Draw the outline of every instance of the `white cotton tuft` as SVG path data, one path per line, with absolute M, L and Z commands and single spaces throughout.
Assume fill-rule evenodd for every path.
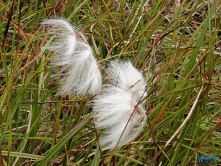
M 142 74 L 132 65 L 130 61 L 124 61 L 114 60 L 116 61 L 111 61 L 106 71 L 106 77 L 107 79 L 110 83 L 112 85 L 118 86 L 124 89 L 130 90 L 134 94 L 138 101 L 142 96 L 142 99 L 146 97 L 146 92 L 145 94 L 146 88 L 146 82 L 145 82 Z
M 143 128 L 147 118 L 144 107 L 144 102 L 140 103 L 142 99 L 146 98 L 146 84 L 142 75 L 129 61 L 124 62 L 122 61 L 111 61 L 106 71 L 106 78 L 109 84 L 105 85 L 101 93 L 97 95 L 94 101 L 95 121 L 95 125 L 97 128 L 102 130 L 101 137 L 99 142 L 102 147 L 106 147 L 112 150 L 115 146 L 119 146 L 129 142 L 136 138 L 139 135 Z
M 147 117 L 145 113 L 144 107 L 142 104 L 136 105 L 139 103 L 133 93 L 120 87 L 109 85 L 105 85 L 103 92 L 96 96 L 94 103 L 94 111 L 96 112 L 95 117 L 95 125 L 98 129 L 102 129 L 104 130 L 101 136 L 100 144 L 103 148 L 104 146 L 112 150 L 115 146 L 119 146 L 129 142 L 136 138 L 142 130 L 146 121 Z M 127 126 L 124 132 L 123 131 L 127 124 Z M 123 134 L 121 138 L 122 131 Z M 131 114 L 132 116 L 130 120 Z
M 53 58 L 53 66 L 59 66 L 61 69 L 58 76 L 64 76 L 61 80 L 61 88 L 58 94 L 62 95 L 73 94 L 73 93 L 79 96 L 85 95 L 86 93 L 93 94 L 97 93 L 101 89 L 102 83 L 102 78 L 98 64 L 94 56 L 93 57 L 93 52 L 91 48 L 87 42 L 84 36 L 80 32 L 76 32 L 74 28 L 66 21 L 62 19 L 48 19 L 41 24 L 50 28 L 52 34 L 57 35 L 53 41 L 53 42 L 43 48 L 54 52 L 55 54 Z M 77 38 L 76 36 L 82 36 L 80 37 Z
M 90 50 L 91 48 L 86 45 L 82 45 L 82 43 L 78 43 L 77 42 L 78 46 L 73 59 L 72 62 L 75 65 L 70 66 L 68 74 L 69 76 L 65 78 L 65 83 L 61 88 L 61 93 L 64 94 L 67 92 L 75 93 L 79 96 L 85 95 L 88 91 L 89 94 L 94 94 L 101 90 L 102 82 L 102 77 L 96 60 L 92 54 L 92 50 Z M 83 50 L 84 48 L 81 47 L 88 47 L 87 49 Z
M 59 65 L 64 65 L 70 61 L 68 60 L 71 60 L 74 53 L 76 42 L 76 36 L 74 28 L 66 21 L 62 19 L 48 19 L 41 23 L 41 24 L 51 30 L 50 33 L 58 35 L 56 37 L 55 35 L 55 40 L 49 45 L 44 46 L 43 49 L 51 50 L 52 51 L 56 53 L 56 57 L 53 57 L 53 59 L 55 59 L 58 61 L 59 61 Z M 58 62 L 57 63 L 54 64 L 58 65 Z

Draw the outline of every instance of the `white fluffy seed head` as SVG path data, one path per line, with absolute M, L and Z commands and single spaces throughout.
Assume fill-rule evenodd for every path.
M 121 61 L 111 61 L 106 71 L 106 79 L 110 84 L 104 86 L 103 91 L 98 95 L 96 97 L 94 101 L 95 121 L 95 126 L 103 131 L 101 135 L 100 144 L 102 147 L 105 146 L 110 149 L 112 149 L 116 146 L 118 146 L 129 142 L 136 138 L 139 135 L 143 128 L 147 117 L 145 113 L 144 107 L 144 103 L 140 103 L 141 100 L 146 97 L 146 84 L 142 75 L 129 61 L 125 62 Z
M 68 74 L 69 75 L 66 79 L 61 89 L 60 93 L 63 94 L 70 93 L 74 93 L 79 96 L 85 95 L 86 93 L 93 94 L 94 94 L 100 91 L 102 84 L 102 77 L 96 60 L 89 49 L 92 49 L 89 47 L 85 50 L 82 48 L 78 47 L 79 50 L 77 50 L 76 49 L 74 58 L 72 61 L 73 65 L 70 66 Z
M 144 80 L 143 75 L 132 65 L 130 61 L 125 61 L 114 60 L 116 61 L 111 61 L 106 71 L 106 78 L 110 83 L 110 84 L 121 87 L 121 88 L 130 90 L 134 94 L 138 101 L 142 96 L 142 99 L 146 97 L 146 92 L 145 94 L 146 88 L 146 84 Z
M 58 36 L 54 36 L 55 38 L 53 42 L 48 45 L 42 48 L 45 49 L 50 50 L 56 53 L 56 56 L 53 57 L 54 60 L 59 61 L 61 65 L 65 65 L 64 61 L 65 62 L 67 62 L 72 59 L 72 56 L 74 52 L 76 43 L 76 36 L 74 28 L 65 20 L 63 19 L 48 19 L 41 23 L 41 24 L 45 26 L 46 28 L 50 29 L 50 33 Z M 58 62 L 57 63 L 54 64 L 58 64 Z
M 105 146 L 110 149 L 112 149 L 116 146 L 118 146 L 129 142 L 138 136 L 138 135 L 142 130 L 144 126 L 146 120 L 146 116 L 144 108 L 142 104 L 138 105 L 136 98 L 131 92 L 120 87 L 109 85 L 105 85 L 103 91 L 98 95 L 96 97 L 94 101 L 94 111 L 96 112 L 95 119 L 95 126 L 99 129 L 104 129 L 100 140 L 100 144 L 102 147 Z M 126 128 L 124 132 L 125 126 Z M 119 144 L 117 144 L 118 142 L 119 140 Z M 121 136 L 122 133 L 122 138 Z
M 52 43 L 46 45 L 44 48 L 45 49 L 53 51 L 55 54 L 53 58 L 53 66 L 60 66 L 60 72 L 56 75 L 60 76 L 63 75 L 63 79 L 61 79 L 61 88 L 58 94 L 63 95 L 71 94 L 75 94 L 78 96 L 82 96 L 86 94 L 86 93 L 93 94 L 97 93 L 101 89 L 102 83 L 102 78 L 98 64 L 94 56 L 93 57 L 93 52 L 91 48 L 86 41 L 84 36 L 78 31 L 82 38 L 77 38 L 76 31 L 68 22 L 63 19 L 49 19 L 41 23 L 45 26 L 50 28 L 52 34 L 57 35 Z

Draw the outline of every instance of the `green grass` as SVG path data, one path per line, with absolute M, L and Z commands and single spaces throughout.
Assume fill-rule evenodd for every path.
M 142 0 L 136 1 L 88 1 L 43 1 L 8 1 L 0 2 L 0 26 L 1 34 L 0 39 L 1 43 L 0 62 L 0 165 L 102 165 L 184 165 L 198 165 L 197 156 L 217 156 L 217 161 L 211 165 L 220 165 L 221 159 L 221 85 L 220 79 L 221 65 L 221 34 L 220 30 L 221 4 L 219 0 L 210 1 L 200 0 L 191 0 L 181 2 L 180 6 L 176 6 L 173 1 L 160 0 L 147 2 Z M 105 67 L 108 62 L 113 59 L 131 60 L 136 67 L 143 71 L 149 88 L 146 106 L 148 117 L 144 130 L 134 141 L 117 149 L 111 150 L 97 148 L 97 142 L 99 133 L 94 126 L 93 115 L 87 102 L 94 97 L 89 95 L 85 97 L 65 96 L 60 97 L 55 95 L 59 87 L 59 78 L 52 79 L 51 75 L 55 72 L 51 67 L 50 62 L 51 53 L 42 51 L 41 47 L 45 45 L 49 39 L 40 23 L 50 17 L 57 18 L 66 18 L 88 36 L 88 41 L 92 47 L 101 66 Z

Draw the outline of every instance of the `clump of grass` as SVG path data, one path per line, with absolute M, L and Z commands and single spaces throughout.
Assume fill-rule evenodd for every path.
M 197 156 L 217 156 L 217 161 L 211 164 L 218 165 L 221 161 L 220 142 L 221 138 L 220 127 L 221 104 L 220 99 L 221 94 L 220 73 L 220 4 L 219 0 L 209 1 L 193 0 L 180 2 L 166 1 L 140 1 L 135 2 L 123 1 L 117 2 L 107 1 L 82 1 L 72 2 L 38 1 L 25 3 L 18 1 L 0 3 L 1 7 L 0 12 L 1 45 L 0 60 L 0 165 L 185 165 L 198 164 Z M 99 149 L 99 131 L 94 125 L 93 114 L 87 102 L 94 97 L 89 95 L 84 97 L 68 96 L 55 96 L 59 88 L 58 79 L 52 81 L 51 76 L 54 72 L 50 66 L 51 54 L 40 49 L 46 44 L 48 38 L 40 24 L 44 19 L 51 18 L 66 18 L 72 23 L 77 26 L 88 36 L 88 40 L 101 66 L 105 66 L 112 59 L 132 60 L 134 66 L 143 72 L 148 88 L 147 100 L 145 104 L 148 117 L 142 133 L 132 142 L 113 150 Z

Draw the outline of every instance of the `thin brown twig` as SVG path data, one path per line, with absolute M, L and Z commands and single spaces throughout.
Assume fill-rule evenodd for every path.
M 203 89 L 204 85 L 202 85 L 200 91 L 199 91 L 197 96 L 189 113 L 187 117 L 186 118 L 175 132 L 166 143 L 162 149 L 154 156 L 154 159 L 153 157 L 148 165 L 149 166 L 151 166 L 152 163 L 153 165 L 153 163 L 159 156 L 162 152 L 170 143 L 175 137 L 183 128 L 184 126 L 188 121 L 191 117 L 197 105 L 198 101 Z

